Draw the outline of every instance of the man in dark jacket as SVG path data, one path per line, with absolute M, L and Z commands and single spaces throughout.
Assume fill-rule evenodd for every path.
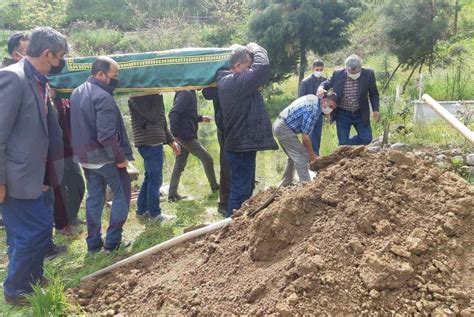
M 379 103 L 379 94 L 376 83 L 374 71 L 370 69 L 362 68 L 362 61 L 360 57 L 356 55 L 350 55 L 345 62 L 345 69 L 335 71 L 329 80 L 322 83 L 318 89 L 317 95 L 322 98 L 324 91 L 333 88 L 338 97 L 338 107 L 331 114 L 332 120 L 336 121 L 337 132 L 339 145 L 354 145 L 369 144 L 372 140 L 372 132 L 370 122 L 370 116 L 369 97 L 373 113 L 373 117 L 376 122 L 380 122 Z M 357 132 L 356 136 L 350 137 L 350 130 L 353 125 Z
M 234 49 L 229 61 L 230 71 L 219 71 L 217 79 L 218 92 L 224 120 L 224 133 L 226 149 L 226 155 L 229 161 L 231 169 L 231 192 L 226 216 L 230 217 L 235 209 L 239 209 L 244 201 L 252 196 L 255 180 L 256 156 L 257 151 L 266 150 L 277 150 L 278 146 L 273 138 L 271 121 L 265 109 L 263 98 L 260 90 L 267 81 L 270 71 L 270 66 L 267 51 L 253 42 L 246 47 L 238 47 Z
M 163 145 L 168 143 L 173 149 L 175 155 L 179 155 L 182 151 L 169 130 L 166 120 L 163 98 L 160 94 L 133 97 L 129 99 L 129 106 L 131 117 L 132 128 L 134 136 L 134 144 L 137 148 L 144 161 L 145 171 L 145 177 L 141 187 L 137 202 L 137 209 L 136 214 L 139 219 L 148 216 L 153 220 L 159 221 L 172 219 L 175 217 L 163 213 L 160 207 L 160 190 L 163 179 Z
M 299 92 L 299 97 L 302 97 L 306 95 L 316 95 L 316 92 L 321 83 L 327 79 L 323 75 L 324 67 L 324 63 L 320 60 L 318 60 L 313 63 L 313 74 L 307 77 L 301 82 Z M 310 135 L 313 149 L 316 156 L 320 156 L 320 148 L 322 133 L 324 117 L 320 115 Z
M 119 67 L 115 61 L 108 57 L 99 57 L 93 63 L 91 72 L 92 76 L 83 84 L 75 89 L 71 97 L 71 123 L 73 151 L 75 160 L 83 167 L 87 183 L 88 194 L 86 202 L 86 218 L 88 230 L 87 245 L 90 253 L 99 252 L 104 245 L 105 252 L 115 251 L 121 245 L 123 226 L 127 218 L 131 194 L 131 187 L 130 178 L 126 169 L 129 160 L 133 160 L 132 151 L 128 139 L 121 113 L 113 97 L 113 92 L 118 83 Z M 113 199 L 109 226 L 104 244 L 101 233 L 101 221 L 105 198 L 106 185 L 109 185 L 113 193 Z M 126 247 L 129 243 L 122 243 Z
M 170 202 L 181 200 L 183 196 L 178 195 L 178 188 L 181 175 L 185 168 L 189 154 L 190 153 L 197 157 L 202 163 L 209 183 L 212 191 L 214 192 L 218 190 L 219 186 L 216 180 L 212 156 L 206 150 L 198 140 L 197 135 L 199 122 L 211 122 L 212 118 L 207 116 L 198 115 L 196 92 L 187 90 L 178 92 L 175 95 L 173 107 L 169 115 L 170 119 L 171 132 L 181 146 L 182 150 L 176 159 L 171 178 L 168 198 Z
M 217 136 L 220 149 L 219 159 L 220 167 L 219 193 L 219 197 L 218 212 L 223 215 L 225 215 L 228 206 L 228 202 L 230 193 L 230 168 L 229 163 L 226 157 L 225 150 L 224 125 L 222 112 L 217 88 L 213 87 L 203 89 L 202 94 L 206 100 L 212 100 L 214 109 L 216 126 L 217 126 Z

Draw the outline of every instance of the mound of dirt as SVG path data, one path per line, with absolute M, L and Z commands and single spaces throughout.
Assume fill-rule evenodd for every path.
M 96 279 L 84 283 L 71 294 L 88 313 L 119 314 L 164 314 L 209 315 L 235 314 L 288 316 L 309 314 L 372 315 L 447 315 L 472 316 L 474 312 L 474 188 L 455 174 L 441 171 L 430 162 L 416 155 L 391 152 L 372 154 L 360 148 L 345 149 L 325 161 L 315 181 L 302 185 L 280 189 L 272 203 L 252 218 L 247 215 L 274 193 L 274 189 L 263 192 L 246 202 L 229 226 L 215 233 L 155 255 Z

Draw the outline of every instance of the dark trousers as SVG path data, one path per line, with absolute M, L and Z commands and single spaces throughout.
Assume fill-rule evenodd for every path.
M 316 122 L 316 123 L 312 131 L 310 136 L 313 148 L 314 153 L 318 156 L 320 155 L 320 149 L 322 134 L 323 126 L 324 116 L 321 114 Z
M 107 249 L 112 249 L 118 246 L 122 238 L 123 226 L 127 219 L 131 196 L 131 181 L 126 169 L 118 169 L 115 163 L 109 163 L 98 169 L 84 169 L 86 179 L 88 192 L 86 202 L 86 219 L 88 231 L 87 244 L 89 250 L 97 250 L 103 246 Z M 106 185 L 111 188 L 113 195 L 112 205 L 107 233 L 104 246 L 101 233 L 101 224 L 103 208 L 105 204 Z
M 219 185 L 218 186 L 217 182 L 214 169 L 213 160 L 211 156 L 196 138 L 193 140 L 180 140 L 179 142 L 181 146 L 181 154 L 177 156 L 175 162 L 170 182 L 169 193 L 169 197 L 174 197 L 178 195 L 178 188 L 182 172 L 183 172 L 187 164 L 187 161 L 190 153 L 197 157 L 202 163 L 209 183 L 212 190 L 217 189 Z
M 25 200 L 7 197 L 3 205 L 3 216 L 7 237 L 9 263 L 7 276 L 4 282 L 4 294 L 6 297 L 15 298 L 23 294 L 31 293 L 32 289 L 31 285 L 36 283 L 42 278 L 44 273 L 43 266 L 44 259 L 52 237 L 52 211 L 45 200 L 45 196 L 43 193 L 39 198 L 31 200 Z
M 338 109 L 336 117 L 336 126 L 339 145 L 364 145 L 369 144 L 372 140 L 372 132 L 370 122 L 368 123 L 363 122 L 362 117 L 360 111 L 352 112 L 341 109 Z M 350 138 L 350 132 L 352 125 L 356 130 L 358 134 Z
M 142 215 L 148 211 L 151 217 L 155 217 L 161 214 L 160 201 L 160 190 L 163 180 L 163 145 L 155 146 L 149 146 L 145 145 L 137 148 L 144 161 L 145 169 L 145 175 L 143 183 L 142 183 L 137 203 L 137 214 Z
M 230 192 L 230 168 L 228 160 L 226 156 L 225 145 L 225 139 L 223 133 L 218 129 L 217 135 L 220 148 L 220 180 L 219 185 L 220 183 L 219 194 L 219 206 L 224 209 L 227 210 Z
M 72 158 L 66 158 L 64 162 L 65 163 L 63 180 L 60 186 L 54 186 L 54 220 L 56 229 L 60 230 L 71 224 L 74 224 L 77 218 L 81 203 L 85 193 L 85 187 L 84 180 L 78 163 L 73 162 Z
M 255 186 L 256 155 L 257 151 L 241 152 L 235 152 L 226 150 L 226 155 L 230 165 L 231 173 L 231 178 L 230 195 L 228 204 L 228 208 L 226 213 L 226 217 L 232 216 L 234 210 L 238 210 L 246 200 L 251 197 Z

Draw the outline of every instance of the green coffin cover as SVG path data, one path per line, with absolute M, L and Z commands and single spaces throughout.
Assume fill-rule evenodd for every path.
M 115 91 L 120 94 L 148 94 L 193 89 L 199 89 L 215 85 L 216 74 L 218 70 L 228 68 L 228 59 L 232 50 L 228 48 L 189 48 L 156 52 L 115 55 L 109 56 L 119 63 L 119 86 Z M 77 87 L 86 81 L 90 74 L 91 67 L 96 57 L 83 57 L 66 59 L 66 66 L 60 74 L 49 77 L 51 86 L 62 95 L 68 95 Z

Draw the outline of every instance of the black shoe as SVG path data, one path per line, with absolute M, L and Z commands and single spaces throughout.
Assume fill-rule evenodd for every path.
M 67 246 L 58 246 L 54 244 L 52 244 L 47 251 L 45 258 L 47 260 L 52 260 L 62 253 L 66 252 L 67 250 Z
M 14 306 L 25 306 L 29 304 L 29 302 L 25 296 L 23 295 L 19 295 L 21 296 L 13 297 L 4 296 L 4 299 L 7 304 Z
M 188 198 L 188 196 L 184 196 L 177 195 L 173 196 L 169 196 L 168 198 L 168 202 L 175 202 L 183 200 L 187 198 Z
M 217 187 L 211 188 L 212 193 L 215 193 L 219 191 L 220 187 L 220 185 L 217 185 Z
M 126 240 L 123 240 L 114 247 L 112 248 L 108 248 L 104 247 L 104 251 L 107 255 L 108 254 L 112 253 L 120 249 L 124 249 L 129 247 L 131 244 L 131 242 Z

